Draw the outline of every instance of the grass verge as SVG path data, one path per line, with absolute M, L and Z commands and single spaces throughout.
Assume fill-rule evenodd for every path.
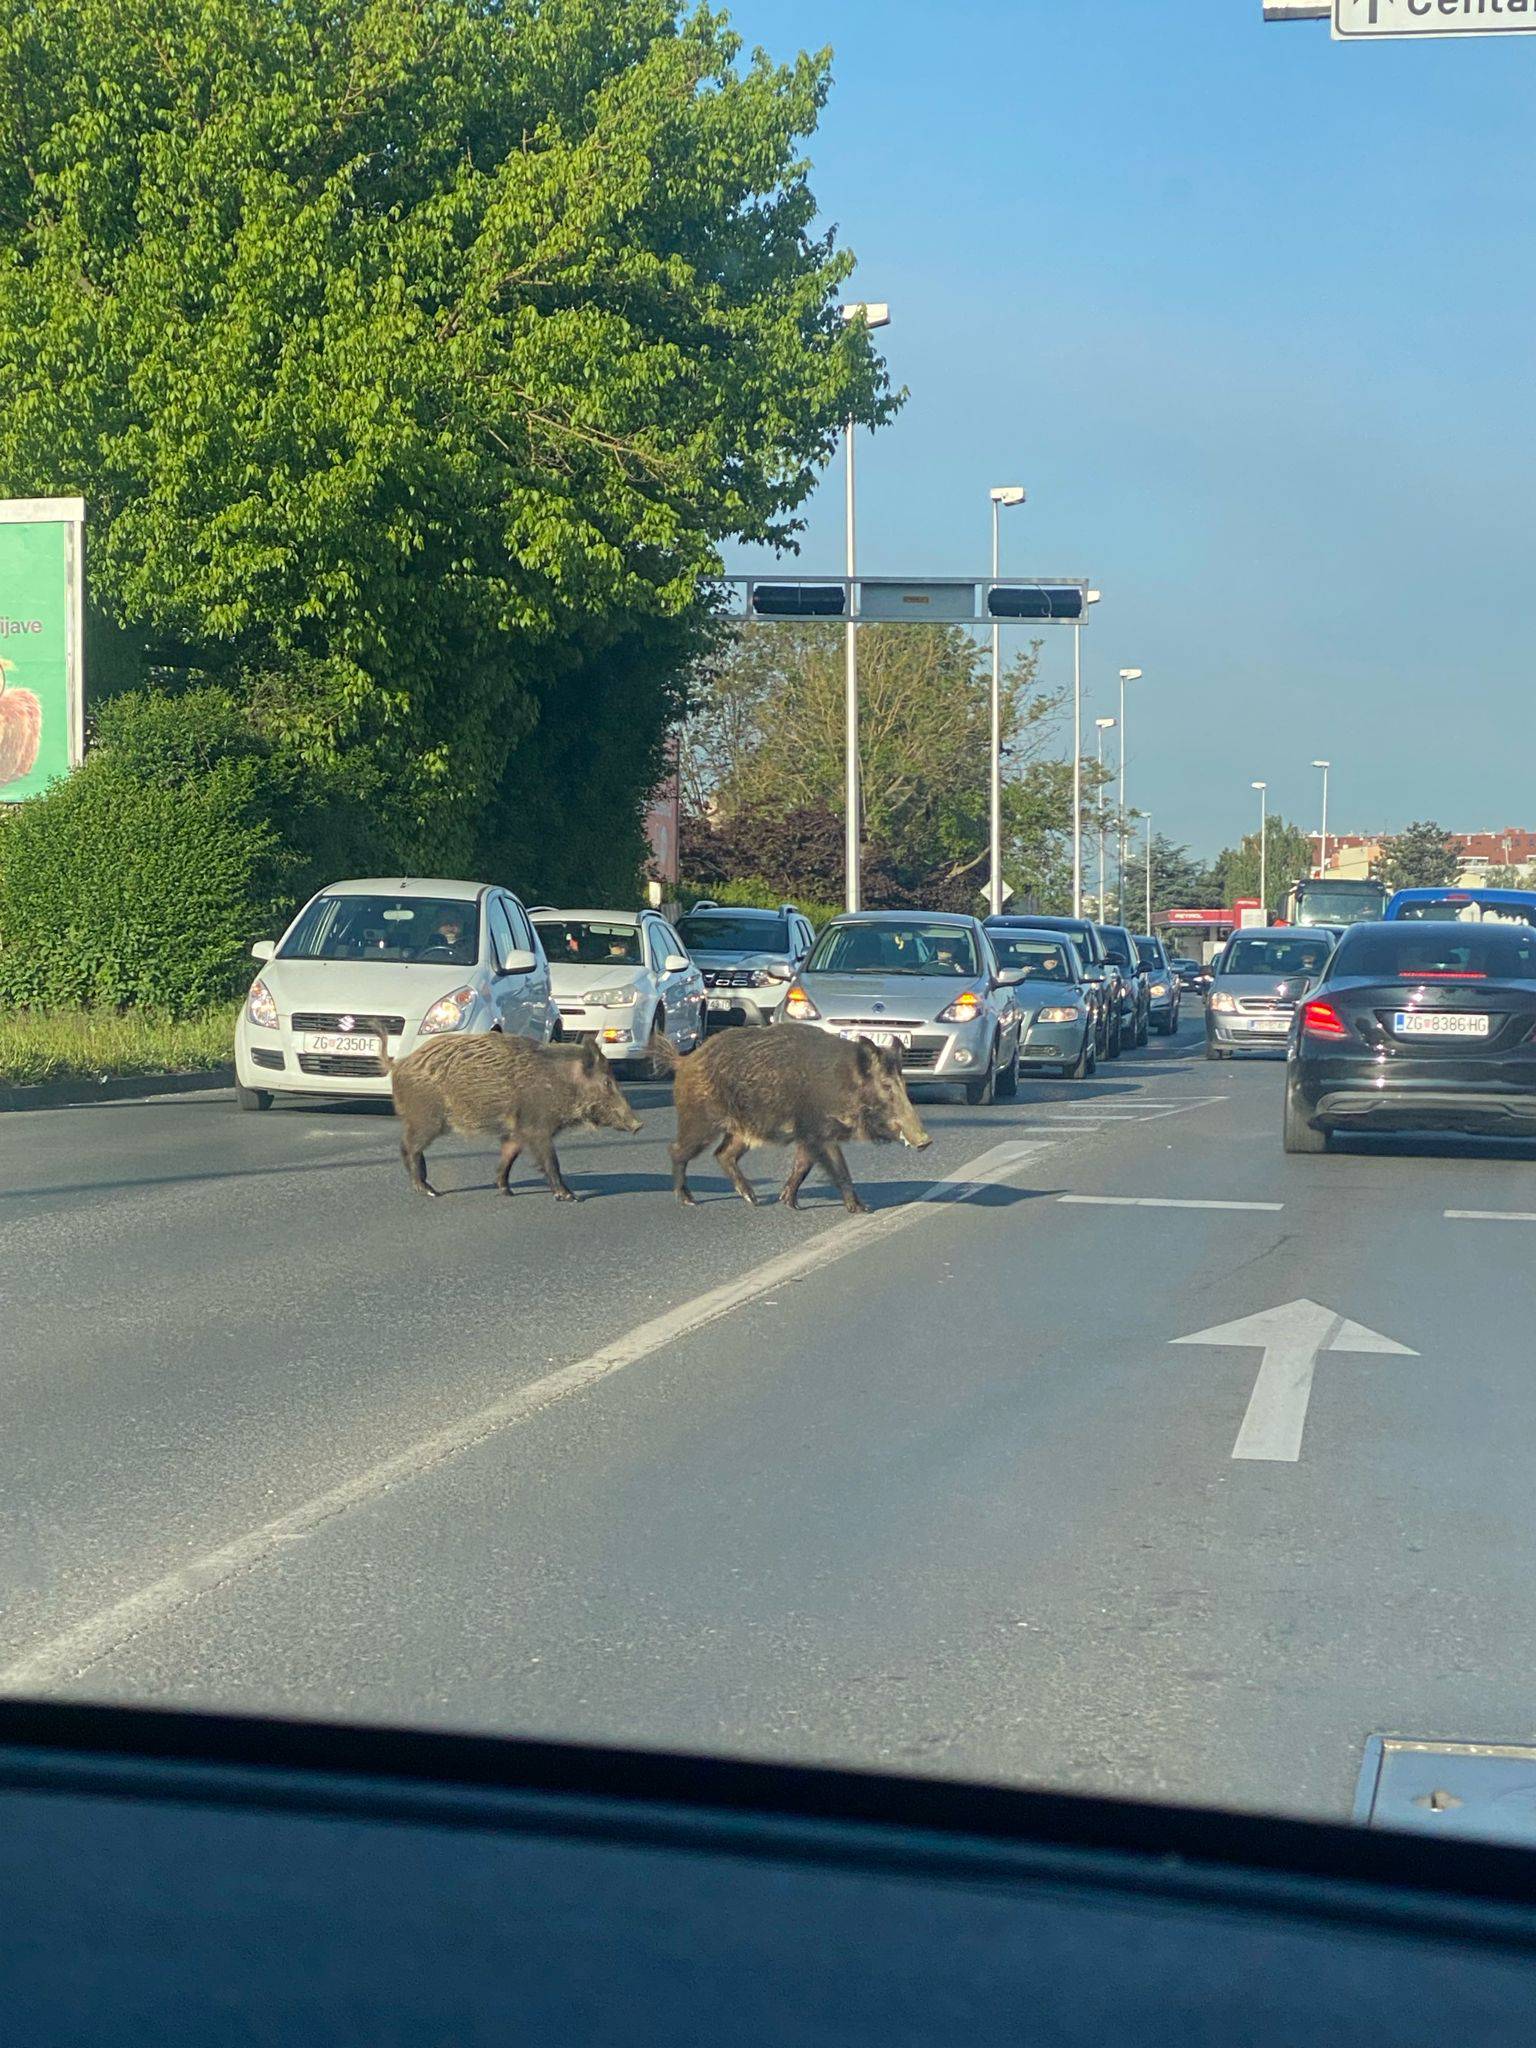
M 0 1012 L 0 1083 L 15 1086 L 81 1077 L 123 1076 L 210 1069 L 230 1063 L 233 1056 L 234 1016 L 231 1009 L 220 1009 L 182 1020 L 143 1008 L 126 1011 Z

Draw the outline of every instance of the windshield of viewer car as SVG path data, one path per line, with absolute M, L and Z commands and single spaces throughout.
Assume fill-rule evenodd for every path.
M 628 923 L 590 921 L 576 919 L 550 920 L 536 919 L 536 926 L 551 968 L 566 964 L 639 966 L 642 960 L 638 927 Z
M 319 896 L 308 905 L 278 950 L 280 958 L 340 961 L 374 961 L 411 964 L 471 964 L 479 957 L 479 912 L 473 900 L 340 894 Z
M 994 946 L 1002 966 L 1020 970 L 1027 981 L 1072 982 L 1075 978 L 1066 949 L 1062 944 L 1002 930 L 992 932 Z
M 780 918 L 752 918 L 700 913 L 686 917 L 679 922 L 678 931 L 690 953 L 705 952 L 786 954 L 791 949 L 787 921 Z
M 836 924 L 823 933 L 807 965 L 807 972 L 902 974 L 963 978 L 978 974 L 976 950 L 972 934 L 962 927 L 915 919 L 877 924 Z

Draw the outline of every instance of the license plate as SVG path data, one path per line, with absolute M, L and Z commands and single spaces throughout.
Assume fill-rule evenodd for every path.
M 380 1040 L 371 1034 L 305 1034 L 304 1048 L 309 1053 L 327 1055 L 377 1055 L 380 1050 Z
M 738 1006 L 736 1002 L 731 996 L 710 996 L 707 1000 L 707 1007 L 713 1011 L 728 1011 Z
M 1250 1031 L 1266 1034 L 1283 1034 L 1288 1031 L 1290 1019 L 1282 1015 L 1252 1017 L 1242 1020 Z
M 1488 1037 L 1490 1030 L 1490 1018 L 1486 1013 L 1428 1012 L 1395 1012 L 1393 1023 L 1394 1032 L 1401 1036 L 1445 1036 L 1475 1038 Z
M 911 1033 L 880 1029 L 858 1030 L 844 1029 L 838 1035 L 845 1040 L 864 1040 L 882 1049 L 898 1047 L 904 1050 L 909 1049 L 911 1044 Z

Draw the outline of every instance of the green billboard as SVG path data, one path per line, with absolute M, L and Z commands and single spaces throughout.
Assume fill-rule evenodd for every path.
M 80 760 L 82 743 L 82 570 L 83 504 L 79 499 L 0 500 L 0 802 L 17 802 L 39 793 Z

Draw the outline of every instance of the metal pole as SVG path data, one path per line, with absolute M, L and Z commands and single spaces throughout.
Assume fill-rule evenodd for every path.
M 1073 809 L 1072 813 L 1073 875 L 1072 913 L 1076 919 L 1082 916 L 1083 879 L 1082 866 L 1081 678 L 1081 619 L 1074 622 L 1073 739 Z
M 845 572 L 849 580 L 848 615 L 845 632 L 845 908 L 856 912 L 861 906 L 861 820 L 858 723 L 859 719 L 855 579 L 856 574 L 854 421 L 851 417 L 845 424 Z
M 1328 857 L 1328 799 L 1329 765 L 1325 763 L 1322 772 L 1322 801 L 1320 859 L 1320 875 L 1326 876 Z
M 1099 920 L 1101 924 L 1107 921 L 1106 855 L 1104 821 L 1105 807 L 1102 794 L 1102 766 L 1104 727 L 1101 723 L 1098 727 L 1097 762 L 1099 770 L 1099 782 L 1096 794 L 1096 807 L 1098 815 L 1098 842 Z
M 992 628 L 991 715 L 989 799 L 990 813 L 989 903 L 992 915 L 1001 915 L 1003 907 L 1001 800 L 1001 625 L 995 621 Z M 991 500 L 992 520 L 992 576 L 995 584 L 999 576 L 999 527 L 1000 501 L 995 497 Z
M 1151 935 L 1153 915 L 1153 839 L 1151 814 L 1147 814 L 1146 824 L 1146 931 Z
M 1267 787 L 1260 790 L 1261 800 L 1260 889 L 1261 905 L 1265 923 L 1269 923 L 1269 911 L 1267 895 Z
M 1126 680 L 1123 674 L 1120 679 L 1118 808 L 1117 837 L 1117 920 L 1124 923 L 1124 876 L 1126 845 L 1126 825 L 1127 815 L 1125 797 L 1126 764 L 1125 699 Z

